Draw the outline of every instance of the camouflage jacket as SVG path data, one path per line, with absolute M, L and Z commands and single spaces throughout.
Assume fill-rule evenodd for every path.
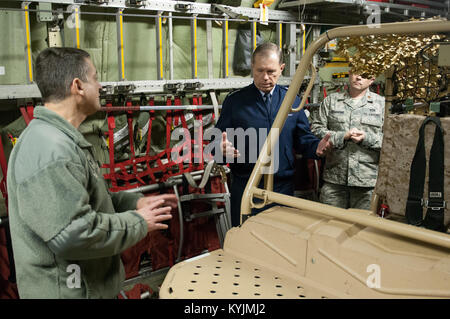
M 331 94 L 323 100 L 320 107 L 311 113 L 311 130 L 317 137 L 322 138 L 330 131 L 331 135 L 330 141 L 334 144 L 334 149 L 327 155 L 323 177 L 324 181 L 336 184 L 363 187 L 374 187 L 377 179 L 379 156 L 383 136 L 382 129 L 384 121 L 384 112 L 385 98 L 368 90 L 366 94 L 359 100 L 354 100 L 349 96 L 348 92 Z M 364 131 L 366 135 L 364 140 L 358 144 L 344 138 L 345 133 L 354 127 Z

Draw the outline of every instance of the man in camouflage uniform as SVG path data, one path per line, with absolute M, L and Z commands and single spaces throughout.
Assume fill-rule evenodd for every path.
M 311 130 L 318 138 L 323 138 L 327 133 L 331 133 L 330 141 L 334 146 L 333 150 L 327 155 L 323 176 L 324 184 L 321 191 L 320 200 L 323 203 L 343 208 L 351 208 L 370 209 L 372 192 L 376 182 L 378 169 L 379 155 L 383 137 L 382 128 L 384 120 L 384 112 L 385 98 L 370 91 L 369 86 L 373 83 L 374 78 L 367 79 L 350 72 L 349 77 L 349 90 L 342 93 L 333 93 L 324 99 L 319 109 L 311 113 Z

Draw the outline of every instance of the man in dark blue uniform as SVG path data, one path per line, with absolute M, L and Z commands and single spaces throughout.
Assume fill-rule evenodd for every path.
M 230 165 L 232 177 L 231 190 L 231 217 L 233 226 L 238 226 L 240 222 L 240 209 L 242 195 L 256 161 L 252 155 L 258 153 L 265 140 L 264 134 L 260 134 L 262 128 L 268 133 L 284 98 L 288 89 L 276 84 L 285 66 L 282 60 L 282 53 L 278 46 L 272 43 L 264 43 L 256 48 L 252 56 L 252 66 L 253 84 L 229 94 L 225 99 L 222 105 L 222 111 L 216 126 L 223 132 L 220 149 L 225 157 L 234 159 Z M 332 147 L 326 135 L 321 141 L 311 133 L 308 120 L 303 110 L 289 114 L 278 141 L 278 168 L 274 176 L 274 191 L 288 195 L 293 195 L 294 191 L 293 177 L 294 173 L 294 150 L 308 158 L 315 159 L 324 155 Z M 235 134 L 231 138 L 227 137 L 227 129 L 239 129 L 246 132 L 256 129 L 257 143 L 251 139 L 252 135 L 248 134 L 243 135 Z M 296 97 L 293 107 L 297 107 L 300 103 L 300 98 Z

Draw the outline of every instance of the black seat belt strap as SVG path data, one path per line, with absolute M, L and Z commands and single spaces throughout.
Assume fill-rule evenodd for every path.
M 440 120 L 438 117 L 434 117 L 436 125 L 435 134 L 430 154 L 429 167 L 428 199 L 425 203 L 425 207 L 427 207 L 427 212 L 423 224 L 426 228 L 441 231 L 445 231 L 444 226 L 444 212 L 445 208 L 444 193 L 444 147 L 443 132 Z
M 444 145 L 443 136 L 440 119 L 437 117 L 427 117 L 423 122 L 419 131 L 419 139 L 417 145 L 415 154 L 411 165 L 410 176 L 409 191 L 406 209 L 406 217 L 409 224 L 420 226 L 436 230 L 443 230 L 444 212 L 445 204 L 444 197 Z M 435 122 L 436 126 L 433 142 L 430 155 L 429 168 L 429 192 L 427 201 L 423 199 L 423 195 L 425 180 L 426 165 L 425 142 L 424 143 L 425 135 L 424 131 L 426 125 L 431 122 Z M 424 222 L 423 218 L 423 206 L 428 208 Z

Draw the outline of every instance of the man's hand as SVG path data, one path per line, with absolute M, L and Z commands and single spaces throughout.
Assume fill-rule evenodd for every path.
M 357 144 L 361 142 L 361 141 L 365 139 L 365 132 L 360 130 L 356 128 L 353 128 L 347 132 L 346 133 L 344 137 L 345 140 L 351 139 L 353 142 Z
M 177 198 L 175 194 L 161 194 L 159 195 L 147 196 L 139 199 L 137 202 L 136 209 L 139 209 L 151 204 L 159 200 L 164 200 L 164 206 L 169 206 L 173 209 L 176 209 L 178 206 L 178 202 Z
M 357 129 L 355 128 L 351 136 L 351 140 L 355 143 L 357 144 L 364 140 L 365 138 L 365 132 Z
M 163 199 L 159 199 L 149 204 L 137 209 L 137 213 L 143 217 L 146 221 L 148 226 L 148 231 L 151 232 L 155 230 L 163 230 L 168 228 L 168 226 L 162 222 L 172 219 L 171 210 L 171 206 L 162 206 L 166 203 Z
M 332 133 L 327 133 L 325 137 L 320 141 L 316 150 L 316 155 L 320 157 L 322 157 L 326 155 L 333 147 L 333 144 L 329 141 L 331 134 Z
M 227 138 L 227 133 L 225 132 L 222 133 L 222 138 L 220 146 L 222 151 L 222 154 L 227 157 L 231 157 L 236 158 L 240 156 L 240 154 L 238 150 L 234 148 L 232 144 Z

